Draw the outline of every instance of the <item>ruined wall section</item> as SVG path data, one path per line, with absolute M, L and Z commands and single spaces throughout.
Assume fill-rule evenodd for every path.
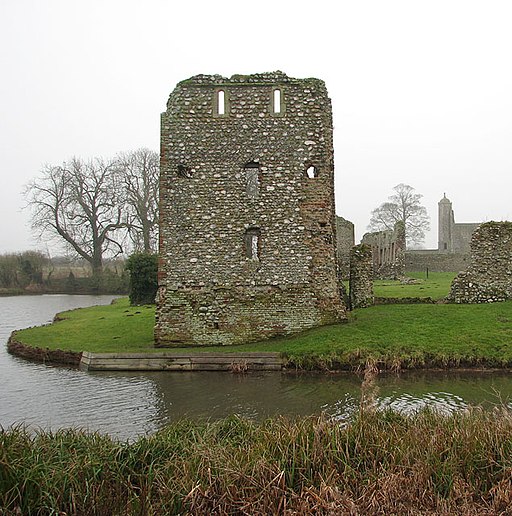
M 159 295 L 155 336 L 157 346 L 236 344 L 292 332 L 345 319 L 345 308 L 340 300 L 335 249 L 332 126 L 330 102 L 324 83 L 316 79 L 297 80 L 278 73 L 227 77 L 199 75 L 179 84 L 169 98 L 166 112 L 162 114 L 161 141 L 160 240 Z
M 480 303 L 500 301 L 512 299 L 512 222 L 489 222 L 480 225 L 478 229 L 474 232 L 471 241 L 471 261 L 467 271 L 459 274 L 453 281 L 448 299 L 457 303 Z
M 405 254 L 405 270 L 408 272 L 425 272 L 427 269 L 431 272 L 453 272 L 464 271 L 470 263 L 470 254 L 440 252 L 437 250 L 408 250 Z
M 405 225 L 401 222 L 397 222 L 393 230 L 388 230 L 363 234 L 362 243 L 372 248 L 374 277 L 376 279 L 398 279 L 404 276 L 405 268 L 405 249 L 406 245 L 405 234 Z
M 338 266 L 340 275 L 343 280 L 348 280 L 350 268 L 350 250 L 355 244 L 355 237 L 354 224 L 340 216 L 336 216 L 336 229 L 337 251 Z
M 350 257 L 350 272 L 349 289 L 350 309 L 370 307 L 374 304 L 373 277 L 373 254 L 371 246 L 360 244 L 351 248 Z
M 473 233 L 479 227 L 480 223 L 455 223 L 452 230 L 453 234 L 453 252 L 461 254 L 470 254 L 470 245 Z

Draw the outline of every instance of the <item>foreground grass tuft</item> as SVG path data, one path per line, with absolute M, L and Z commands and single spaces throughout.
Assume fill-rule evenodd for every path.
M 512 416 L 508 411 L 485 412 L 475 410 L 444 417 L 429 410 L 410 417 L 391 412 L 362 411 L 352 423 L 345 427 L 321 417 L 292 420 L 276 418 L 257 424 L 235 417 L 209 424 L 180 421 L 155 434 L 130 443 L 120 443 L 103 436 L 71 430 L 31 435 L 22 428 L 0 432 L 0 505 L 6 514 L 56 514 L 60 511 L 70 514 L 279 514 L 405 514 L 409 513 L 462 514 L 498 514 L 508 510 L 512 501 Z

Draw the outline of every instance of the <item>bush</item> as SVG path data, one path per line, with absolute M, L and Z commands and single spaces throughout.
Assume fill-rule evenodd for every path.
M 126 263 L 126 269 L 130 274 L 130 290 L 129 294 L 130 304 L 134 305 L 149 304 L 155 303 L 155 299 L 158 286 L 157 276 L 158 266 L 158 256 L 154 254 L 144 253 L 134 253 L 128 259 Z

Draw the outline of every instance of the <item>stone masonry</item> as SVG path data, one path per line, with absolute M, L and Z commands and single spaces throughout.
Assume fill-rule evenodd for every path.
M 337 256 L 339 272 L 343 280 L 348 280 L 349 276 L 350 250 L 355 244 L 354 224 L 351 221 L 347 220 L 340 216 L 336 216 L 336 226 L 337 248 Z
M 393 230 L 388 230 L 363 234 L 362 243 L 372 247 L 374 279 L 399 279 L 404 277 L 405 267 L 405 251 L 406 245 L 405 226 L 403 222 L 398 221 L 395 225 Z
M 324 83 L 317 79 L 293 79 L 280 72 L 228 77 L 199 75 L 178 84 L 171 94 L 161 122 L 160 246 L 159 287 L 155 333 L 156 346 L 231 345 L 297 332 L 320 325 L 346 320 L 337 273 L 331 104 Z
M 373 254 L 371 246 L 364 244 L 359 244 L 352 248 L 350 254 L 350 270 L 349 291 L 350 309 L 370 307 L 374 304 L 373 277 Z
M 451 201 L 444 195 L 438 204 L 438 251 L 442 253 L 457 253 L 468 254 L 470 250 L 471 235 L 479 225 L 479 223 L 456 223 Z
M 480 303 L 500 301 L 512 299 L 512 222 L 488 222 L 480 225 L 473 234 L 471 241 L 471 260 L 467 271 L 460 274 L 453 280 L 448 300 L 458 303 Z

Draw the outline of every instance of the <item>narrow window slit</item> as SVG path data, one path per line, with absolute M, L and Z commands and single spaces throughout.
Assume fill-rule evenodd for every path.
M 252 259 L 250 260 L 259 261 L 260 257 L 260 238 L 261 232 L 259 228 L 250 228 L 246 230 L 245 237 L 245 253 L 246 257 Z
M 225 113 L 225 93 L 222 89 L 217 92 L 217 114 L 220 115 L 224 115 Z
M 274 113 L 278 114 L 281 113 L 281 90 L 276 88 L 273 92 L 273 109 Z
M 259 163 L 252 161 L 247 163 L 244 167 L 244 171 L 246 180 L 246 193 L 249 198 L 259 198 L 260 182 L 260 172 Z

